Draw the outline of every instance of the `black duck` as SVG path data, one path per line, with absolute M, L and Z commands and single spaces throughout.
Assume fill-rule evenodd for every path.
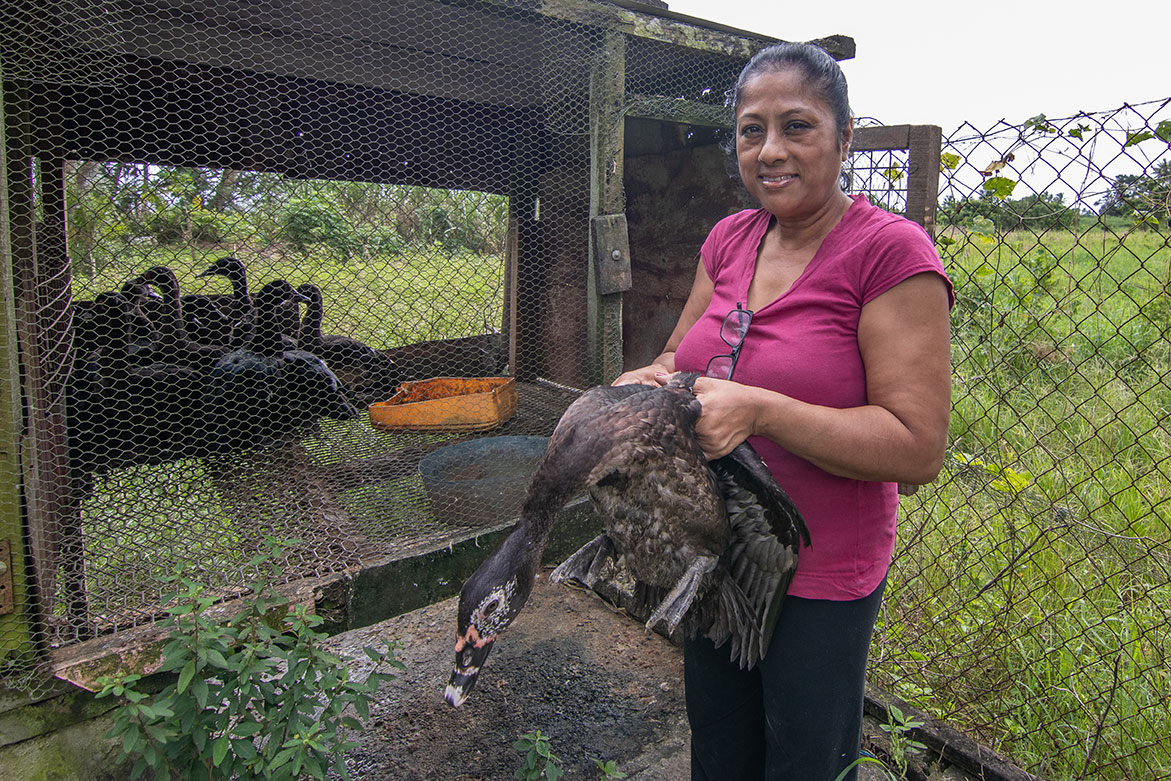
M 800 513 L 747 442 L 718 460 L 707 462 L 694 436 L 701 406 L 690 390 L 696 375 L 680 374 L 661 389 L 638 385 L 592 388 L 569 407 L 550 438 L 547 454 L 534 475 L 516 529 L 467 581 L 460 594 L 455 667 L 444 696 L 455 707 L 466 699 L 497 635 L 512 622 L 530 596 L 548 534 L 559 510 L 572 495 L 586 488 L 607 529 L 551 573 L 551 580 L 576 579 L 592 586 L 607 560 L 614 557 L 635 579 L 649 629 L 662 621 L 670 632 L 681 626 L 689 637 L 701 631 L 720 645 L 730 643 L 730 657 L 744 667 L 754 665 L 765 653 L 803 542 L 809 544 L 808 532 Z
M 351 398 L 367 404 L 390 397 L 396 389 L 398 381 L 396 366 L 391 359 L 357 339 L 342 335 L 322 335 L 322 324 L 324 309 L 321 290 L 315 285 L 306 282 L 296 289 L 307 299 L 305 314 L 301 321 L 299 346 L 321 358 L 337 377 Z
M 338 381 L 321 360 L 304 351 L 286 350 L 279 331 L 277 311 L 290 302 L 297 304 L 302 298 L 286 280 L 277 280 L 266 284 L 256 296 L 255 326 L 248 346 L 230 352 L 219 360 L 209 373 L 205 384 L 211 429 L 218 450 L 234 450 L 258 445 L 271 446 L 278 444 L 289 434 L 320 416 L 348 419 L 357 417 L 358 412 L 342 395 Z
M 198 278 L 224 276 L 232 285 L 232 294 L 201 294 L 184 296 L 184 306 L 185 326 L 190 337 L 200 344 L 243 346 L 251 336 L 253 304 L 244 263 L 237 258 L 228 256 L 219 259 L 204 271 L 198 274 Z
M 183 315 L 183 307 L 178 280 L 174 272 L 167 266 L 155 266 L 142 273 L 128 284 L 157 288 L 159 304 L 155 306 L 152 320 L 155 334 L 154 351 L 157 361 L 180 365 L 206 372 L 210 370 L 220 358 L 227 354 L 232 348 L 227 345 L 206 345 L 196 342 L 188 337 Z
M 123 294 L 110 291 L 97 295 L 92 315 L 100 346 L 77 354 L 67 389 L 66 417 L 72 471 L 101 472 L 136 464 L 156 464 L 193 454 L 196 432 L 202 417 L 201 374 L 188 368 L 158 363 L 134 367 L 127 350 L 130 328 L 135 316 L 134 306 Z

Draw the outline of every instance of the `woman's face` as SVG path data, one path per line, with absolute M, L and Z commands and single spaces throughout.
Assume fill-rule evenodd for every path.
M 841 192 L 838 182 L 842 163 L 848 153 L 852 130 L 847 127 L 844 144 L 840 139 L 831 109 L 814 91 L 805 86 L 802 73 L 797 68 L 759 73 L 743 85 L 736 117 L 736 147 L 740 174 L 747 189 L 765 209 L 782 221 L 814 216 L 832 205 Z

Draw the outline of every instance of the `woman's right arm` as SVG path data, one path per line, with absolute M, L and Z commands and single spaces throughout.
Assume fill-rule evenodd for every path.
M 626 372 L 614 380 L 613 385 L 637 384 L 656 385 L 662 384 L 655 376 L 659 374 L 670 374 L 675 372 L 675 351 L 685 335 L 703 314 L 711 300 L 714 288 L 714 284 L 707 274 L 701 257 L 698 263 L 692 287 L 679 319 L 662 352 L 650 365 Z

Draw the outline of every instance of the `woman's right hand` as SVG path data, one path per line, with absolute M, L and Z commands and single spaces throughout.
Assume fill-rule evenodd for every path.
M 622 373 L 611 384 L 615 386 L 634 384 L 640 384 L 654 386 L 662 385 L 667 379 L 666 375 L 671 375 L 674 369 L 662 363 L 656 362 L 644 367 Z

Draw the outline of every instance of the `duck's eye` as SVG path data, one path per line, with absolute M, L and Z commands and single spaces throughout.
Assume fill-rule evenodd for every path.
M 485 616 L 489 616 L 493 614 L 500 606 L 500 600 L 495 599 L 490 602 L 484 607 L 483 612 Z
M 459 663 L 461 667 L 467 667 L 471 665 L 472 661 L 472 652 L 470 648 L 465 648 L 465 650 L 461 652 Z

